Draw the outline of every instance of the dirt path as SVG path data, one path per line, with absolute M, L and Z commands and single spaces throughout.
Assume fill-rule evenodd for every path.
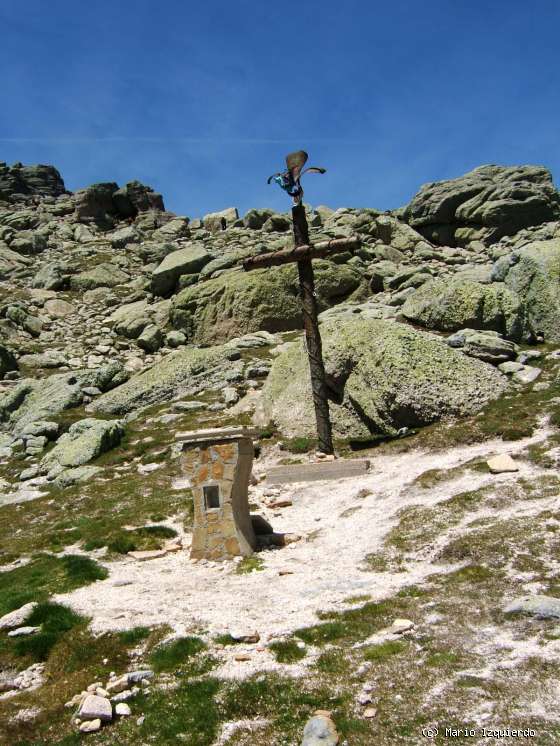
M 305 539 L 282 549 L 263 553 L 264 570 L 243 575 L 234 573 L 234 564 L 192 563 L 186 550 L 144 563 L 129 560 L 108 563 L 109 579 L 55 598 L 92 617 L 92 628 L 97 631 L 128 628 L 139 625 L 168 624 L 179 634 L 195 630 L 215 635 L 234 628 L 257 629 L 266 637 L 282 635 L 315 622 L 317 611 L 345 607 L 347 597 L 368 594 L 375 599 L 392 594 L 405 584 L 417 583 L 437 568 L 429 562 L 421 563 L 410 573 L 375 573 L 364 568 L 363 560 L 366 555 L 379 549 L 385 536 L 395 522 L 395 515 L 402 507 L 413 504 L 432 505 L 461 491 L 477 489 L 490 482 L 500 484 L 537 474 L 536 467 L 521 460 L 518 474 L 471 473 L 420 491 L 410 484 L 417 476 L 430 469 L 451 469 L 477 457 L 506 452 L 514 454 L 546 436 L 542 431 L 530 439 L 509 443 L 498 441 L 451 449 L 442 454 L 412 453 L 373 458 L 370 473 L 364 477 L 328 482 L 288 485 L 282 491 L 293 499 L 293 506 L 272 514 L 267 510 L 260 511 L 272 521 L 275 531 L 300 533 Z M 264 487 L 252 488 L 251 501 L 260 502 Z M 360 490 L 372 491 L 364 498 L 357 497 Z M 287 570 L 294 574 L 279 575 Z

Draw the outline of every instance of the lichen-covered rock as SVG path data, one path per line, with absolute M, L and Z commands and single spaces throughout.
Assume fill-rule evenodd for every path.
M 121 422 L 87 418 L 72 424 L 67 432 L 59 438 L 56 444 L 41 461 L 40 470 L 45 473 L 57 465 L 64 467 L 78 467 L 86 464 L 117 445 L 125 432 Z
M 330 404 L 334 433 L 337 437 L 364 438 L 378 434 L 394 436 L 400 428 L 425 425 L 445 417 L 471 414 L 502 393 L 507 386 L 506 379 L 492 367 L 450 348 L 438 337 L 401 324 L 382 320 L 340 320 L 322 324 L 324 361 L 333 400 Z M 262 423 L 273 421 L 285 435 L 313 435 L 316 427 L 310 387 L 308 359 L 301 340 L 294 343 L 275 360 L 264 387 L 257 419 Z
M 174 326 L 184 332 L 190 341 L 197 343 L 213 343 L 225 341 L 234 337 L 260 330 L 275 332 L 301 328 L 301 310 L 297 270 L 294 266 L 286 265 L 279 267 L 249 272 L 231 272 L 187 288 L 179 293 L 173 300 L 171 319 Z M 347 266 L 339 266 L 325 260 L 317 260 L 314 264 L 318 306 L 320 311 L 345 299 L 360 286 L 363 277 L 357 270 Z
M 47 262 L 38 270 L 33 279 L 31 284 L 33 288 L 42 288 L 48 290 L 62 290 L 68 283 L 68 270 L 66 264 L 59 262 Z
M 164 296 L 171 294 L 175 287 L 180 276 L 184 274 L 190 274 L 198 272 L 213 258 L 201 245 L 194 244 L 168 254 L 154 271 L 152 275 L 152 292 L 157 295 Z
M 8 279 L 12 273 L 25 268 L 33 261 L 31 257 L 21 255 L 16 252 L 11 250 L 7 245 L 0 241 L 0 280 Z
M 100 287 L 113 287 L 126 282 L 130 279 L 128 275 L 114 264 L 110 262 L 103 262 L 90 269 L 79 273 L 71 277 L 70 286 L 73 290 L 85 291 Z
M 67 409 L 78 406 L 83 402 L 82 389 L 87 386 L 93 386 L 105 392 L 122 382 L 126 377 L 121 363 L 113 362 L 94 370 L 81 370 L 70 373 L 55 374 L 43 379 L 24 379 L 0 398 L 0 420 L 16 433 L 22 432 L 27 425 L 38 420 L 49 420 Z
M 523 228 L 557 219 L 560 215 L 560 197 L 554 186 L 550 172 L 545 168 L 538 166 L 523 166 L 505 167 L 487 164 L 455 179 L 425 184 L 404 210 L 404 218 L 415 230 L 436 243 L 454 245 L 465 245 L 472 240 L 481 239 L 491 243 L 506 235 L 512 235 Z
M 189 218 L 182 216 L 171 219 L 155 231 L 151 237 L 155 240 L 175 240 L 189 235 L 189 231 L 188 227 L 189 223 Z
M 164 344 L 164 335 L 158 326 L 154 324 L 147 325 L 137 339 L 137 343 L 139 347 L 150 353 L 157 351 Z
M 133 226 L 126 226 L 113 232 L 109 237 L 111 244 L 113 248 L 125 248 L 128 244 L 136 242 L 141 238 Z
M 516 357 L 518 348 L 516 344 L 508 340 L 503 339 L 497 332 L 487 331 L 481 331 L 470 329 L 462 329 L 457 332 L 446 339 L 446 343 L 451 347 L 459 349 L 465 354 L 495 365 L 499 365 Z
M 160 362 L 130 378 L 126 383 L 99 397 L 88 407 L 88 411 L 121 416 L 143 407 L 167 401 L 177 396 L 196 393 L 219 383 L 224 384 L 227 374 L 233 369 L 232 361 L 240 355 L 225 346 L 205 349 L 183 348 L 169 354 Z
M 41 334 L 42 328 L 42 323 L 40 319 L 32 314 L 28 313 L 27 309 L 18 303 L 6 307 L 5 317 L 36 338 Z
M 546 342 L 560 342 L 560 239 L 532 242 L 516 252 L 516 261 L 505 276 L 505 284 L 522 299 L 525 311 L 524 330 L 527 335 L 533 337 L 542 332 Z
M 430 329 L 441 331 L 454 331 L 467 327 L 472 329 L 496 331 L 513 340 L 521 339 L 524 325 L 523 317 L 524 313 L 521 301 L 517 294 L 503 283 L 483 284 L 462 278 L 460 274 L 449 278 L 434 279 L 425 283 L 407 298 L 402 308 L 402 315 L 408 320 Z
M 39 231 L 20 231 L 15 235 L 17 236 L 10 241 L 10 249 L 17 253 L 25 255 L 34 255 L 43 252 L 47 247 L 47 241 L 45 235 Z
M 408 225 L 389 215 L 382 215 L 376 218 L 370 232 L 385 244 L 389 245 L 400 251 L 407 253 L 414 251 L 415 247 L 421 243 L 427 246 L 423 236 Z
M 273 214 L 266 220 L 262 227 L 262 230 L 269 233 L 274 232 L 284 232 L 288 231 L 291 227 L 291 221 L 286 217 L 282 215 L 278 214 Z

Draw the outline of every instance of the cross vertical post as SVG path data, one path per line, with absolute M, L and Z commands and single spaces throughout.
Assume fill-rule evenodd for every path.
M 319 450 L 327 454 L 333 454 L 332 431 L 329 409 L 325 371 L 322 353 L 322 344 L 319 327 L 317 305 L 312 260 L 308 258 L 297 261 L 305 338 L 309 361 L 312 393 L 315 412 Z M 293 206 L 292 211 L 294 241 L 295 247 L 309 245 L 308 226 L 304 207 L 301 203 Z
M 325 169 L 314 167 L 303 169 L 308 157 L 306 151 L 297 151 L 286 156 L 287 170 L 270 176 L 267 183 L 276 182 L 293 198 L 292 216 L 294 241 L 294 247 L 249 257 L 243 261 L 242 266 L 245 271 L 297 262 L 305 339 L 309 362 L 312 393 L 316 422 L 319 450 L 326 454 L 334 454 L 325 369 L 322 354 L 322 344 L 319 326 L 312 259 L 343 251 L 352 251 L 360 248 L 360 241 L 357 236 L 323 241 L 314 245 L 310 244 L 308 226 L 304 207 L 302 203 L 303 195 L 300 179 L 303 173 L 325 173 Z

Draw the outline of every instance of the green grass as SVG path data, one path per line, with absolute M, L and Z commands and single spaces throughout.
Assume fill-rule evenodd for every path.
M 211 746 L 217 738 L 221 718 L 216 698 L 220 688 L 220 683 L 213 679 L 183 683 L 177 691 L 171 694 L 167 692 L 155 692 L 135 700 L 140 710 L 146 717 L 139 731 L 140 738 L 127 739 L 126 743 L 156 743 L 162 746 L 184 743 L 190 746 Z
M 118 637 L 122 644 L 128 646 L 135 645 L 149 637 L 152 630 L 148 627 L 142 626 L 138 626 L 127 630 L 125 630 L 118 633 Z
M 320 618 L 326 620 L 321 623 L 313 626 L 296 630 L 294 635 L 308 644 L 320 646 L 329 643 L 338 642 L 348 644 L 362 640 L 386 626 L 397 616 L 408 616 L 413 617 L 413 611 L 417 602 L 414 597 L 400 598 L 395 597 L 378 602 L 369 602 L 357 608 L 348 609 L 341 612 L 324 612 L 319 614 Z
M 169 671 L 174 671 L 191 658 L 207 648 L 203 640 L 197 637 L 183 637 L 164 644 L 157 647 L 152 651 L 150 658 L 150 662 L 156 672 Z
M 304 647 L 299 647 L 295 640 L 279 641 L 281 640 L 272 642 L 269 646 L 269 649 L 274 653 L 276 660 L 280 663 L 285 663 L 287 664 L 294 663 L 302 659 L 306 656 L 306 651 Z
M 248 557 L 243 558 L 236 566 L 235 571 L 238 574 L 247 574 L 256 571 L 262 571 L 264 568 L 264 561 L 258 556 L 253 555 Z
M 281 443 L 281 448 L 295 454 L 303 454 L 309 452 L 315 448 L 315 441 L 309 438 L 303 437 L 295 437 L 290 439 L 284 439 Z
M 320 686 L 311 687 L 300 681 L 274 674 L 262 674 L 228 685 L 223 694 L 223 716 L 225 720 L 236 720 L 260 718 L 267 718 L 271 720 L 271 731 L 280 735 L 278 739 L 270 738 L 268 741 L 264 732 L 256 743 L 263 743 L 293 744 L 300 743 L 302 730 L 306 721 L 315 709 L 328 709 L 336 711 L 344 706 L 345 702 L 344 698 L 330 687 Z
M 320 673 L 338 676 L 343 674 L 347 674 L 352 665 L 345 651 L 337 648 L 323 652 L 317 659 L 315 663 L 315 667 Z
M 74 612 L 69 608 L 57 603 L 44 602 L 38 604 L 25 621 L 24 625 L 39 627 L 38 631 L 28 636 L 9 638 L 4 632 L 0 637 L 0 665 L 9 666 L 11 662 L 21 658 L 26 658 L 24 665 L 34 662 L 46 661 L 52 650 L 67 632 L 78 626 L 86 624 L 87 620 Z
M 85 618 L 77 614 L 67 607 L 57 603 L 43 602 L 36 607 L 26 621 L 25 625 L 38 626 L 42 628 L 33 635 L 15 639 L 14 651 L 17 656 L 28 656 L 34 661 L 46 661 L 52 649 L 65 633 L 77 626 L 86 622 Z
M 3 507 L 0 525 L 0 563 L 7 563 L 22 556 L 43 551 L 58 551 L 80 540 L 87 552 L 105 546 L 123 533 L 123 526 L 159 521 L 182 514 L 186 526 L 192 524 L 192 493 L 188 490 L 172 490 L 172 479 L 181 473 L 180 459 L 169 458 L 162 468 L 147 474 L 137 473 L 133 459 L 139 456 L 151 460 L 158 458 L 157 452 L 173 443 L 173 432 L 161 422 L 147 425 L 142 418 L 129 423 L 125 437 L 118 447 L 100 457 L 97 462 L 108 467 L 128 461 L 131 469 L 114 473 L 111 480 L 92 479 L 88 482 L 59 490 L 51 487 L 47 495 L 26 503 Z M 0 465 L 0 476 L 13 481 L 23 465 L 13 459 L 10 465 Z M 134 536 L 135 543 L 153 542 L 151 549 L 163 538 L 145 533 Z M 82 408 L 62 413 L 58 419 L 71 417 L 73 421 L 85 417 Z M 187 429 L 196 422 L 190 413 L 175 423 L 178 428 Z M 154 409 L 153 414 L 158 414 L 167 404 Z M 153 439 L 148 443 L 144 442 L 147 436 Z
M 108 574 L 107 570 L 90 558 L 77 555 L 69 555 L 62 557 L 57 557 L 45 554 L 38 554 L 28 564 L 0 574 L 0 616 L 17 608 L 30 601 L 46 601 L 51 594 L 69 592 L 81 586 L 106 578 Z
M 152 525 L 148 525 L 131 530 L 115 529 L 105 537 L 99 536 L 87 540 L 83 547 L 87 552 L 106 545 L 111 552 L 121 554 L 125 554 L 131 551 L 160 549 L 165 541 L 177 536 L 177 531 L 168 526 Z
M 399 640 L 390 640 L 379 644 L 371 646 L 369 646 L 365 649 L 364 656 L 365 660 L 377 662 L 385 661 L 387 659 L 392 656 L 402 652 L 406 646 L 404 642 Z

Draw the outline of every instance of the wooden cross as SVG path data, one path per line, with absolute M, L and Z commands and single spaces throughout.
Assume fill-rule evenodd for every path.
M 347 250 L 356 250 L 360 245 L 360 240 L 356 237 L 330 240 L 310 245 L 308 226 L 304 207 L 302 203 L 303 193 L 299 180 L 302 174 L 302 169 L 307 159 L 307 154 L 302 150 L 287 156 L 286 160 L 288 168 L 286 172 L 270 177 L 269 182 L 274 179 L 293 197 L 292 217 L 293 223 L 294 247 L 252 257 L 244 260 L 243 267 L 245 271 L 297 262 L 305 336 L 310 368 L 311 383 L 317 430 L 319 450 L 327 454 L 333 454 L 332 429 L 329 412 L 328 391 L 322 354 L 322 344 L 319 326 L 312 259 Z M 306 169 L 312 172 L 324 173 L 324 169 Z

